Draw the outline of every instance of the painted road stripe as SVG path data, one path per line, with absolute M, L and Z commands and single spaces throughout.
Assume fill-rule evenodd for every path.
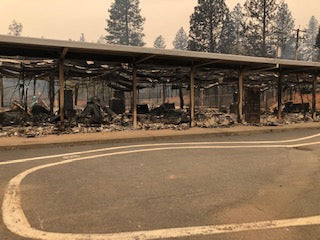
M 0 166 L 5 165 L 21 163 L 32 161 L 49 159 L 69 156 L 83 154 L 98 153 L 96 152 L 109 151 L 123 149 L 131 148 L 148 147 L 165 146 L 170 145 L 168 146 L 190 145 L 197 145 L 228 144 L 262 144 L 289 143 L 303 141 L 312 139 L 320 136 L 320 133 L 313 135 L 309 136 L 295 139 L 284 140 L 272 141 L 246 141 L 224 142 L 198 142 L 192 143 L 194 142 L 180 143 L 166 143 L 152 144 L 132 145 L 116 147 L 112 147 L 92 150 L 76 152 L 62 154 L 42 156 L 38 157 L 27 158 L 14 160 L 9 160 L 1 162 L 0 161 Z
M 122 233 L 98 234 L 86 234 L 58 233 L 46 232 L 35 229 L 31 227 L 25 215 L 21 205 L 20 185 L 24 178 L 30 174 L 43 169 L 75 162 L 109 156 L 155 151 L 187 149 L 213 149 L 236 148 L 290 148 L 320 144 L 320 142 L 288 145 L 270 145 L 234 146 L 190 146 L 170 147 L 132 150 L 127 151 L 107 153 L 98 155 L 69 159 L 64 161 L 42 165 L 26 170 L 10 180 L 5 192 L 2 208 L 3 221 L 9 230 L 16 234 L 27 238 L 47 240 L 139 240 L 188 237 L 202 235 L 210 235 L 255 230 L 259 230 L 312 225 L 320 225 L 320 215 L 308 217 L 281 220 L 267 221 L 239 224 L 204 226 L 165 229 Z

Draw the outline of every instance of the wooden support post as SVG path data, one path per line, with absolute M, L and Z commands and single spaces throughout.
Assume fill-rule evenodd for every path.
M 195 108 L 195 91 L 194 87 L 195 79 L 195 67 L 193 66 L 191 67 L 190 80 L 190 127 L 194 127 L 195 123 L 194 124 Z
M 64 87 L 65 83 L 64 74 L 64 61 L 65 60 L 61 59 L 59 61 L 59 74 L 60 92 L 59 96 L 60 100 L 60 118 L 62 126 L 63 128 L 64 126 L 65 113 L 64 100 Z
M 0 101 L 0 107 L 4 107 L 4 91 L 3 78 L 4 77 L 0 76 L 0 96 L 1 94 Z
M 279 73 L 278 80 L 277 89 L 278 95 L 277 93 L 278 99 L 278 120 L 281 120 L 282 118 L 282 81 L 283 75 L 280 71 Z
M 244 75 L 242 71 L 239 73 L 238 86 L 238 108 L 237 115 L 238 113 L 237 119 L 238 123 L 242 123 L 243 121 L 243 93 L 244 79 Z
M 133 115 L 133 128 L 137 129 L 137 87 L 136 89 L 137 79 L 136 77 L 137 73 L 137 67 L 134 63 L 132 71 L 132 75 L 133 73 L 132 78 L 133 82 L 132 87 L 133 85 L 132 104 L 133 102 L 132 106 L 133 110 L 132 109 Z
M 314 120 L 316 116 L 316 105 L 317 99 L 316 95 L 317 87 L 317 73 L 315 73 L 314 76 L 313 82 L 312 97 L 312 116 Z

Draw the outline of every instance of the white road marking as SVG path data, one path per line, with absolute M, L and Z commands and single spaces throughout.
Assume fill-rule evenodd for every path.
M 116 147 L 112 147 L 92 150 L 76 152 L 62 154 L 42 156 L 38 157 L 27 158 L 14 160 L 9 160 L 1 162 L 0 161 L 0 166 L 3 165 L 7 165 L 11 164 L 22 163 L 32 161 L 49 159 L 61 157 L 71 156 L 74 155 L 94 153 L 98 152 L 107 151 L 108 151 L 131 148 L 148 147 L 165 146 L 170 145 L 168 146 L 190 145 L 195 145 L 226 144 L 260 144 L 289 143 L 302 141 L 307 140 L 318 137 L 320 136 L 320 133 L 313 135 L 309 136 L 295 139 L 284 140 L 270 141 L 246 141 L 224 142 L 197 142 L 175 143 L 165 143 L 151 144 L 131 145 Z
M 23 179 L 30 174 L 42 169 L 70 163 L 85 160 L 109 156 L 155 151 L 181 149 L 213 149 L 248 148 L 290 148 L 320 144 L 320 142 L 286 145 L 276 145 L 226 146 L 182 146 L 132 150 L 119 152 L 106 153 L 98 155 L 75 158 L 59 162 L 51 163 L 42 165 L 26 170 L 10 180 L 5 192 L 2 208 L 3 221 L 9 230 L 16 234 L 27 238 L 49 240 L 139 240 L 171 238 L 177 238 L 190 236 L 209 235 L 254 230 L 260 230 L 299 226 L 316 225 L 320 225 L 320 215 L 316 216 L 281 220 L 256 222 L 251 223 L 222 225 L 204 226 L 165 229 L 146 231 L 120 233 L 100 234 L 85 234 L 63 233 L 56 233 L 41 231 L 31 227 L 25 215 L 21 205 L 20 186 Z
M 63 159 L 67 159 L 78 158 L 81 156 L 79 155 L 70 155 L 62 157 Z

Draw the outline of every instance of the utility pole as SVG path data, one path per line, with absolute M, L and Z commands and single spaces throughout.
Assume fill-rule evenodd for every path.
M 298 29 L 294 29 L 295 32 L 296 30 L 296 39 L 295 54 L 295 60 L 298 60 L 298 51 L 300 39 L 301 40 L 305 39 L 302 37 L 300 37 L 300 33 L 302 32 L 304 33 L 306 32 L 305 30 L 301 30 L 300 27 Z

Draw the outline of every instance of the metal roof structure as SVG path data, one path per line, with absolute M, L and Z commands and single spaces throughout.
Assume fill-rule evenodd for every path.
M 11 71 L 25 74 L 26 68 L 21 65 L 22 69 L 7 62 L 3 63 L 3 59 L 17 60 L 21 62 L 38 60 L 43 61 L 53 60 L 53 67 L 47 61 L 45 66 L 36 66 L 33 70 L 38 70 L 43 67 L 52 67 L 59 78 L 60 88 L 60 118 L 64 123 L 64 99 L 65 77 L 68 77 L 68 72 L 74 72 L 74 76 L 85 77 L 96 71 L 98 75 L 101 70 L 100 80 L 112 78 L 118 83 L 123 82 L 122 88 L 132 92 L 133 120 L 133 126 L 137 128 L 137 83 L 142 76 L 147 80 L 152 76 L 157 82 L 163 74 L 178 79 L 178 71 L 184 70 L 183 74 L 189 76 L 190 98 L 190 126 L 194 126 L 195 104 L 195 85 L 204 79 L 197 80 L 200 74 L 204 74 L 205 80 L 210 79 L 210 76 L 219 75 L 223 72 L 235 75 L 230 77 L 236 79 L 231 81 L 236 82 L 238 90 L 238 121 L 242 123 L 243 113 L 243 95 L 244 81 L 250 77 L 244 77 L 260 73 L 267 73 L 267 81 L 273 85 L 276 79 L 278 95 L 278 118 L 281 119 L 282 94 L 282 85 L 289 76 L 297 75 L 297 84 L 300 84 L 299 74 L 308 78 L 312 77 L 312 113 L 316 112 L 316 94 L 320 62 L 309 62 L 272 58 L 268 58 L 212 53 L 161 49 L 116 45 L 56 40 L 0 35 L 0 70 Z M 105 63 L 107 70 L 102 69 Z M 1 64 L 5 64 L 4 68 L 1 69 Z
M 286 73 L 311 73 L 320 70 L 320 62 L 309 62 L 289 60 L 273 58 L 266 58 L 246 56 L 199 52 L 175 50 L 158 49 L 118 45 L 102 44 L 70 41 L 52 40 L 35 38 L 0 35 L 0 56 L 15 57 L 53 59 L 59 59 L 63 55 L 64 58 L 70 60 L 77 60 L 102 61 L 108 63 L 134 63 L 142 66 L 185 67 L 189 67 L 194 66 L 199 68 L 204 67 L 208 68 L 253 71 L 257 70 L 274 71 L 279 71 L 278 69 Z

